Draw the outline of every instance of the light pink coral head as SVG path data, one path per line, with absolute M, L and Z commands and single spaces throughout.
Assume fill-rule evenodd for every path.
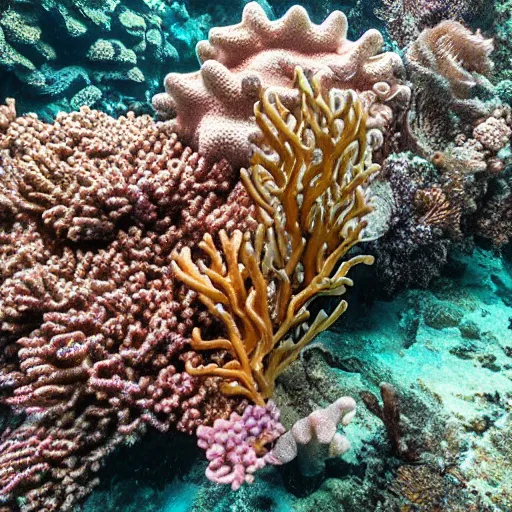
M 376 82 L 387 82 L 392 85 L 397 83 L 403 72 L 401 57 L 393 53 L 380 53 L 384 39 L 377 30 L 370 30 L 355 42 L 346 40 L 347 20 L 343 13 L 335 10 L 320 26 L 312 23 L 305 9 L 295 5 L 281 19 L 270 21 L 258 3 L 250 2 L 244 9 L 241 23 L 236 25 L 211 29 L 208 40 L 197 44 L 197 54 L 202 67 L 199 72 L 186 74 L 170 73 L 165 80 L 166 92 L 153 97 L 153 105 L 159 116 L 166 119 L 175 117 L 174 127 L 181 139 L 190 144 L 210 162 L 223 156 L 235 167 L 248 165 L 252 153 L 250 141 L 259 134 L 254 119 L 254 105 L 263 89 L 273 86 L 289 92 L 294 85 L 295 68 L 300 65 L 307 74 L 319 74 L 323 86 L 328 88 L 351 89 L 358 91 L 370 90 Z

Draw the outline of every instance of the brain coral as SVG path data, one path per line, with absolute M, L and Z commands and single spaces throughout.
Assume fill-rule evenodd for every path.
M 295 68 L 300 65 L 307 74 L 319 74 L 322 87 L 371 91 L 375 85 L 380 91 L 382 82 L 387 82 L 393 92 L 386 91 L 387 98 L 392 96 L 403 70 L 402 61 L 398 55 L 390 52 L 379 54 L 384 40 L 378 30 L 369 30 L 356 42 L 346 40 L 347 20 L 343 13 L 335 11 L 320 25 L 313 24 L 302 7 L 294 6 L 281 19 L 270 21 L 261 7 L 252 1 L 244 9 L 241 24 L 212 29 L 207 40 L 197 44 L 197 54 L 201 64 L 200 71 L 186 74 L 170 73 L 165 80 L 166 92 L 153 97 L 153 104 L 158 113 L 165 118 L 176 116 L 173 126 L 182 138 L 210 161 L 214 161 L 222 155 L 234 165 L 247 165 L 251 151 L 249 142 L 257 133 L 253 119 L 253 109 L 261 88 L 271 86 L 282 88 L 280 96 L 291 101 Z

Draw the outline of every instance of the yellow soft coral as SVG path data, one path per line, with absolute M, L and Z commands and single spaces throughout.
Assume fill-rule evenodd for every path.
M 359 99 L 353 91 L 332 90 L 327 96 L 323 94 L 315 77 L 310 83 L 298 67 L 297 80 L 302 101 L 295 115 L 283 106 L 277 93 L 271 88 L 264 92 L 255 109 L 256 120 L 264 138 L 249 170 L 242 170 L 242 180 L 258 208 L 260 224 L 255 234 L 236 231 L 230 236 L 225 232 L 220 233 L 221 249 L 217 248 L 210 236 L 206 235 L 200 246 L 209 259 L 208 265 L 201 260 L 194 262 L 187 247 L 174 256 L 172 267 L 177 277 L 195 291 L 208 309 L 225 327 L 226 337 L 204 341 L 198 328 L 194 330 L 191 345 L 196 350 L 225 350 L 233 357 L 228 362 L 196 367 L 189 363 L 186 369 L 191 375 L 218 375 L 226 380 L 223 390 L 226 394 L 242 394 L 259 404 L 273 394 L 275 380 L 318 333 L 328 328 L 346 309 L 347 302 L 342 300 L 330 315 L 321 310 L 310 325 L 305 324 L 310 316 L 308 305 L 318 295 L 342 295 L 353 283 L 346 275 L 351 267 L 359 263 L 372 264 L 372 256 L 357 255 L 337 266 L 343 256 L 357 243 L 366 224 L 363 218 L 371 209 L 365 197 L 365 186 L 371 176 L 379 170 L 379 166 L 370 163 L 366 139 L 366 115 Z

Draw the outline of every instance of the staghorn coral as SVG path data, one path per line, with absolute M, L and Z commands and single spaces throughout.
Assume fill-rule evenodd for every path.
M 375 30 L 369 30 L 356 42 L 346 40 L 347 21 L 345 15 L 338 11 L 333 12 L 321 25 L 313 25 L 303 7 L 294 6 L 280 20 L 270 21 L 261 7 L 255 1 L 245 5 L 241 24 L 211 30 L 209 40 L 200 42 L 196 48 L 201 65 L 201 71 L 188 74 L 170 73 L 165 80 L 166 92 L 155 96 L 152 101 L 156 110 L 163 118 L 176 117 L 174 124 L 177 133 L 209 160 L 214 162 L 221 154 L 234 165 L 248 165 L 251 152 L 250 139 L 258 134 L 253 121 L 253 107 L 261 89 L 271 86 L 278 87 L 287 107 L 297 99 L 292 90 L 296 65 L 302 67 L 308 75 L 318 74 L 322 86 L 369 91 L 377 84 L 384 82 L 394 90 L 392 96 L 404 96 L 403 101 L 409 99 L 398 82 L 403 69 L 400 57 L 393 53 L 379 54 L 383 43 L 381 34 Z
M 212 320 L 191 291 L 175 279 L 169 267 L 173 250 L 195 245 L 207 233 L 255 229 L 255 208 L 227 161 L 210 166 L 197 154 L 182 145 L 166 123 L 155 123 L 147 116 L 113 118 L 85 107 L 78 113 L 60 115 L 54 124 L 45 124 L 33 115 L 15 119 L 14 103 L 1 109 L 3 115 L 0 136 L 0 331 L 2 342 L 0 357 L 0 400 L 19 415 L 20 427 L 4 433 L 0 445 L 0 498 L 15 511 L 69 511 L 97 482 L 95 475 L 107 454 L 121 443 L 133 443 L 151 426 L 165 432 L 172 426 L 192 434 L 199 425 L 224 417 L 245 404 L 228 398 L 219 392 L 219 379 L 194 377 L 183 370 L 187 364 L 201 365 L 202 357 L 186 349 L 192 326 L 212 327 Z M 26 497 L 16 505 L 16 497 Z
M 310 315 L 308 305 L 318 295 L 342 295 L 352 282 L 346 275 L 352 266 L 361 263 L 372 264 L 373 258 L 358 254 L 340 264 L 340 260 L 357 243 L 366 224 L 362 219 L 371 209 L 366 202 L 365 187 L 370 177 L 379 170 L 379 166 L 370 163 L 363 106 L 353 91 L 332 91 L 324 96 L 317 76 L 310 85 L 301 69 L 297 68 L 298 88 L 301 94 L 301 109 L 295 118 L 281 103 L 278 90 L 267 89 L 255 109 L 256 119 L 265 137 L 264 152 L 255 153 L 251 170 L 242 170 L 242 180 L 258 208 L 260 223 L 254 235 L 236 230 L 231 237 L 220 231 L 222 250 L 216 248 L 211 237 L 206 235 L 200 246 L 211 263 L 194 262 L 188 247 L 175 254 L 172 267 L 177 277 L 195 291 L 213 316 L 224 325 L 227 336 L 209 340 L 203 338 L 200 328 L 194 328 L 191 345 L 196 350 L 226 350 L 232 359 L 199 366 L 187 365 L 187 371 L 193 375 L 212 375 L 224 378 L 223 392 L 229 395 L 240 394 L 260 405 L 273 394 L 275 380 L 317 333 L 329 327 L 347 308 L 347 301 L 341 301 L 330 315 L 321 310 L 309 326 L 305 325 Z

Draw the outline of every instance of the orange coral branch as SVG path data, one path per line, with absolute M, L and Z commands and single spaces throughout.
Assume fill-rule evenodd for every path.
M 264 136 L 261 152 L 255 153 L 250 171 L 242 170 L 242 179 L 248 192 L 258 207 L 261 224 L 254 235 L 236 231 L 230 236 L 220 231 L 221 249 L 217 248 L 210 236 L 206 235 L 200 246 L 210 259 L 209 267 L 201 261 L 194 263 L 187 248 L 174 256 L 172 267 L 177 277 L 198 293 L 201 301 L 224 326 L 226 338 L 203 340 L 198 329 L 194 330 L 191 346 L 197 350 L 226 350 L 234 358 L 228 362 L 197 367 L 187 364 L 187 371 L 195 375 L 215 375 L 225 379 L 224 393 L 244 395 L 259 404 L 272 395 L 276 379 L 298 356 L 301 350 L 320 332 L 330 327 L 348 307 L 343 300 L 330 315 L 321 310 L 308 327 L 306 323 L 310 316 L 308 306 L 318 295 L 342 295 L 353 282 L 346 275 L 355 264 L 373 264 L 372 256 L 359 255 L 339 264 L 340 260 L 357 243 L 366 224 L 363 218 L 371 209 L 366 200 L 364 186 L 380 166 L 368 164 L 368 150 L 366 142 L 366 114 L 354 91 L 333 91 L 325 98 L 316 79 L 310 83 L 298 67 L 297 80 L 302 101 L 296 117 L 282 104 L 276 91 L 268 89 L 254 108 L 256 120 Z

